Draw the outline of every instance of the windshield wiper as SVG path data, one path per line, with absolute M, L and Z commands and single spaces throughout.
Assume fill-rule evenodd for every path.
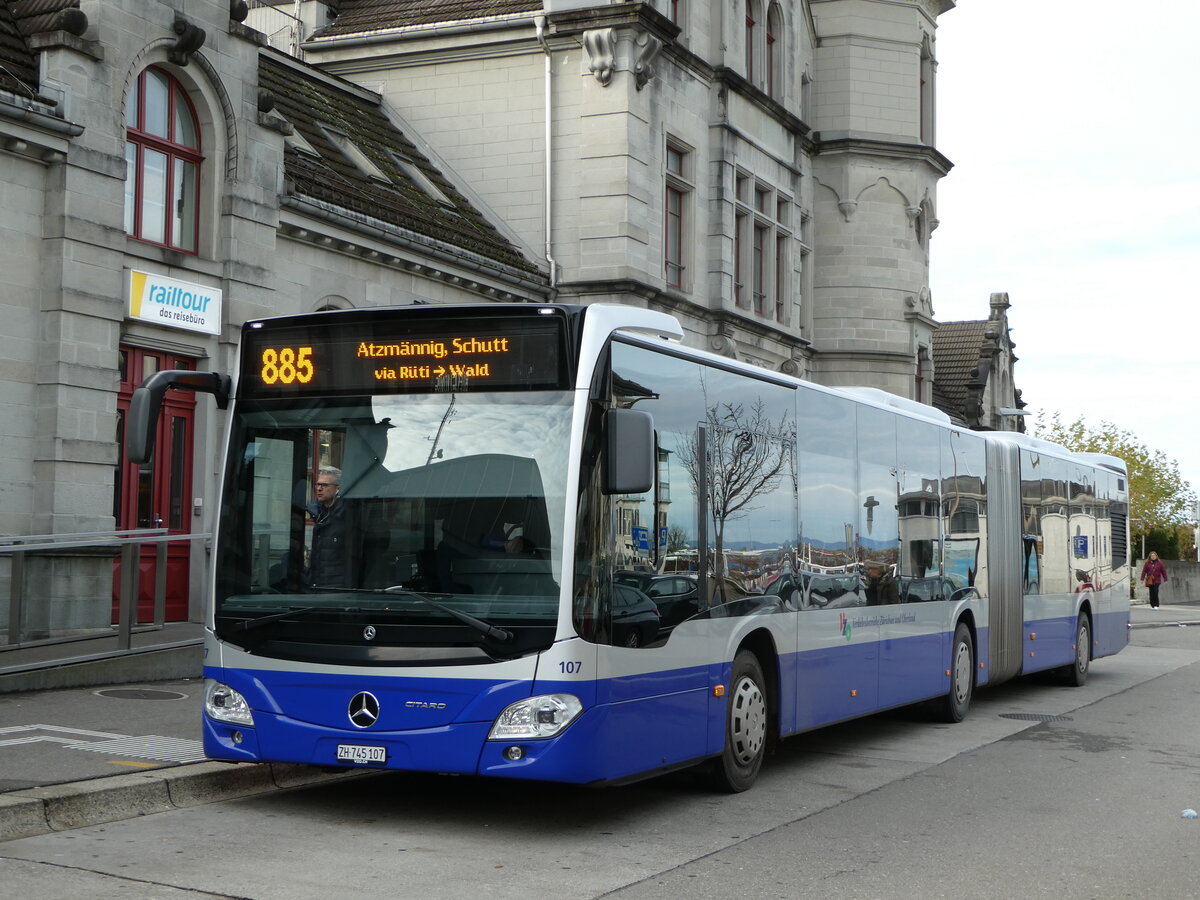
M 503 642 L 511 640 L 513 636 L 512 632 L 498 627 L 478 618 L 433 600 L 426 595 L 400 586 L 393 586 L 382 590 L 381 593 L 394 594 L 401 596 L 415 598 L 440 611 L 475 629 L 485 636 Z
M 440 611 L 473 628 L 485 636 L 500 642 L 510 641 L 513 637 L 512 632 L 433 600 L 427 595 L 398 586 L 378 590 L 358 588 L 324 588 L 316 585 L 313 590 L 343 593 L 388 594 L 414 598 Z M 290 608 L 286 611 L 239 622 L 231 628 L 235 631 L 250 631 L 274 622 L 281 621 L 293 616 L 302 616 L 315 611 L 358 612 L 360 610 L 353 608 L 318 606 Z
M 232 626 L 232 631 L 251 631 L 271 623 L 283 620 L 292 616 L 302 616 L 315 611 L 328 610 L 328 607 L 309 606 L 309 607 L 290 608 L 283 612 L 241 621 Z

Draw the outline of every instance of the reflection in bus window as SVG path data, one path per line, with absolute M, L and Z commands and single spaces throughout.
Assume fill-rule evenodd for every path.
M 940 485 L 938 475 L 940 471 L 938 428 L 930 423 L 901 418 L 897 423 L 897 445 L 899 469 L 899 578 L 902 588 L 903 602 L 937 601 L 950 598 L 941 575 L 942 551 Z
M 899 525 L 898 521 L 899 493 L 896 438 L 896 416 L 887 411 L 864 406 L 858 410 L 857 424 L 859 459 L 858 490 L 858 553 L 863 589 L 868 605 L 888 605 L 900 602 L 900 585 L 896 577 L 899 560 Z
M 944 553 L 944 574 L 956 591 L 971 586 L 985 597 L 987 592 L 987 558 L 980 548 L 986 545 L 987 537 L 985 451 L 982 438 L 975 434 L 957 431 L 943 433 L 942 456 L 949 465 L 945 466 L 941 492 L 946 533 Z
M 797 452 L 800 489 L 799 494 L 800 520 L 798 550 L 798 563 L 804 588 L 802 607 L 808 609 L 839 608 L 863 605 L 866 601 L 859 576 L 856 530 L 859 513 L 857 497 L 855 458 L 858 440 L 854 405 L 850 400 L 816 391 L 806 391 L 801 395 L 797 416 Z
M 616 407 L 643 410 L 653 417 L 657 446 L 656 483 L 649 492 L 616 496 L 607 509 L 598 509 L 586 496 L 580 513 L 592 522 L 579 552 L 580 584 L 616 582 L 642 591 L 653 601 L 660 614 L 659 642 L 668 639 L 673 630 L 696 616 L 740 614 L 749 600 L 753 605 L 794 603 L 799 589 L 790 586 L 795 524 L 794 401 L 791 389 L 738 376 L 717 368 L 614 342 L 608 402 Z M 577 624 L 599 642 L 626 643 L 616 626 L 617 608 L 597 600 L 576 609 Z
M 259 412 L 244 403 L 237 423 L 245 449 L 230 478 L 243 499 L 223 506 L 232 533 L 247 536 L 247 544 L 227 543 L 227 562 L 247 553 L 250 564 L 219 567 L 220 595 L 235 608 L 255 594 L 317 594 L 340 590 L 375 592 L 400 589 L 440 595 L 445 603 L 484 614 L 492 621 L 554 621 L 562 562 L 561 534 L 549 524 L 563 518 L 570 397 L 527 393 L 520 395 L 441 395 L 374 398 L 373 402 L 338 401 L 320 405 L 286 405 Z M 336 466 L 322 465 L 313 473 L 314 460 L 331 459 L 319 448 L 337 448 Z

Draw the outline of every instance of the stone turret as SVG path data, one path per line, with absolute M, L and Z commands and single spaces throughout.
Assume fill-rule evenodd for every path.
M 813 113 L 814 247 L 815 271 L 811 338 L 814 346 L 813 378 L 827 384 L 866 384 L 929 403 L 929 380 L 922 377 L 921 360 L 929 359 L 935 321 L 928 286 L 930 234 L 936 226 L 936 184 L 952 165 L 935 147 L 935 33 L 937 16 L 954 6 L 953 0 L 810 0 L 817 40 Z

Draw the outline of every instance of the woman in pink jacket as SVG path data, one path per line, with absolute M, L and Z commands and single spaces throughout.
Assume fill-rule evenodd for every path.
M 1159 609 L 1158 589 L 1160 584 L 1165 583 L 1168 579 L 1165 565 L 1159 558 L 1157 552 L 1151 551 L 1143 566 L 1141 573 L 1141 580 L 1147 586 L 1149 593 L 1149 603 L 1151 609 Z

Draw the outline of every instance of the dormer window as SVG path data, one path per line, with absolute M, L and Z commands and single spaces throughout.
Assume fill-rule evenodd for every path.
M 133 86 L 126 109 L 126 154 L 125 227 L 127 233 L 136 239 L 190 253 L 196 253 L 199 213 L 201 149 L 197 116 L 191 101 L 181 83 L 166 71 L 157 67 L 150 67 L 140 73 Z
M 389 157 L 410 181 L 439 204 L 450 210 L 457 210 L 456 205 L 441 189 L 436 183 L 431 180 L 419 166 L 396 150 L 388 149 L 387 153 Z
M 293 129 L 292 133 L 284 137 L 285 146 L 295 150 L 307 156 L 318 159 L 320 158 L 320 154 L 304 137 L 298 130 Z
M 317 126 L 325 136 L 363 175 L 390 185 L 392 181 L 354 142 L 349 136 L 337 129 L 323 123 L 317 123 Z

